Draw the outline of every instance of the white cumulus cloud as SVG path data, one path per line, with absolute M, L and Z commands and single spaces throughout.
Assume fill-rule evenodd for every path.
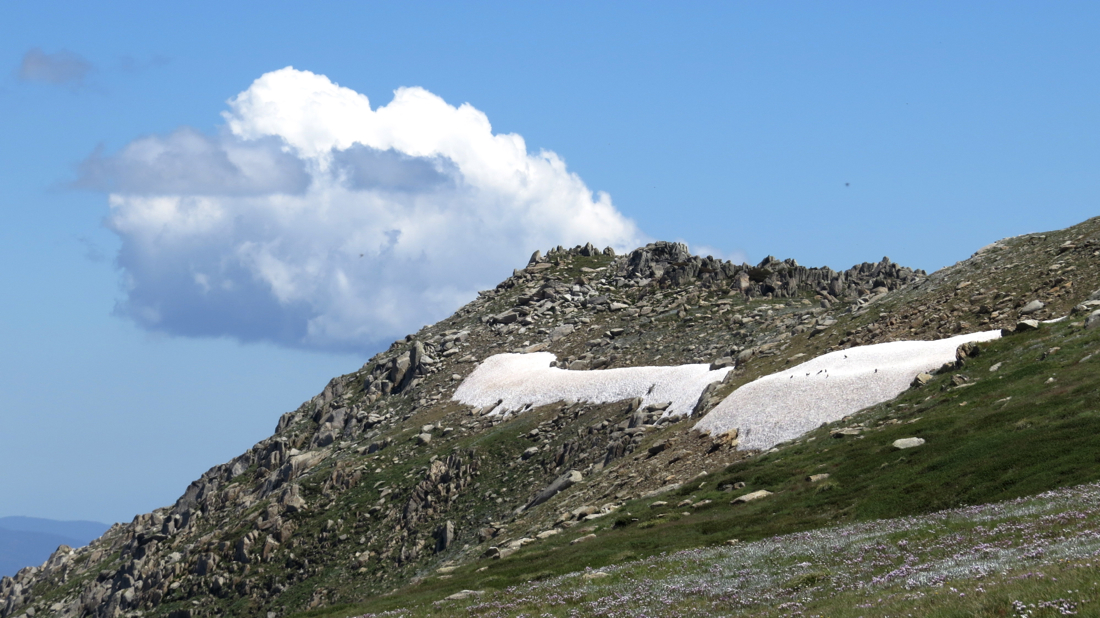
M 227 104 L 222 131 L 214 138 L 184 127 L 169 135 L 142 137 L 111 156 L 98 151 L 85 161 L 78 185 L 109 191 L 109 225 L 123 240 L 117 262 L 125 274 L 127 295 L 118 310 L 148 329 L 186 336 L 229 336 L 245 341 L 265 340 L 288 346 L 359 351 L 413 331 L 446 315 L 520 266 L 533 249 L 587 243 L 627 250 L 645 241 L 635 224 L 617 211 L 606 193 L 593 193 L 553 151 L 529 152 L 521 135 L 493 133 L 488 117 L 468 103 L 455 107 L 423 88 L 399 88 L 390 103 L 373 109 L 366 96 L 336 84 L 323 75 L 287 68 L 265 74 Z

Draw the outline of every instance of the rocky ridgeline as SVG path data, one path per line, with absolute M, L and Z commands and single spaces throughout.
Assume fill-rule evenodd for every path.
M 660 288 L 675 288 L 691 285 L 705 288 L 720 287 L 735 291 L 749 298 L 795 298 L 808 291 L 821 295 L 832 302 L 838 297 L 859 297 L 870 293 L 880 293 L 896 289 L 927 273 L 896 265 L 887 258 L 878 263 L 863 263 L 841 273 L 828 268 L 809 268 L 801 266 L 793 259 L 781 260 L 769 256 L 756 266 L 691 255 L 685 243 L 662 242 L 648 244 L 612 261 L 607 269 L 616 275 L 609 281 L 615 286 L 644 286 L 654 281 Z M 600 252 L 589 245 L 568 250 L 558 247 L 544 256 L 538 251 L 532 257 L 527 269 L 538 269 L 556 260 L 572 256 L 615 255 L 610 247 Z
M 887 258 L 876 264 L 866 262 L 841 273 L 827 268 L 805 268 L 792 259 L 780 261 L 770 255 L 754 268 L 746 264 L 737 265 L 710 257 L 692 256 L 684 243 L 657 242 L 635 250 L 612 266 L 625 284 L 628 279 L 635 285 L 643 285 L 651 279 L 656 281 L 663 287 L 678 287 L 693 283 L 706 287 L 716 286 L 727 287 L 749 298 L 797 298 L 807 291 L 819 294 L 829 302 L 835 302 L 837 297 L 859 297 L 871 293 L 883 293 L 898 288 L 927 273 L 894 264 Z
M 332 380 L 320 394 L 279 418 L 274 434 L 234 460 L 207 470 L 174 504 L 116 526 L 86 548 L 61 548 L 44 564 L 0 580 L 0 616 L 277 616 L 386 593 L 427 578 L 443 578 L 457 565 L 496 559 L 559 534 L 574 534 L 578 543 L 604 532 L 601 522 L 630 499 L 655 498 L 752 454 L 738 450 L 737 435 L 708 436 L 689 431 L 690 424 L 663 415 L 663 405 L 642 406 L 640 400 L 598 405 L 567 401 L 529 409 L 507 419 L 451 401 L 456 387 L 485 357 L 502 352 L 552 351 L 560 364 L 574 370 L 694 363 L 736 368 L 703 393 L 694 409 L 697 418 L 742 383 L 827 351 L 900 338 L 932 338 L 995 327 L 1012 328 L 1022 319 L 1052 317 L 1075 311 L 1100 326 L 1086 291 L 1100 287 L 1097 259 L 1100 222 L 1093 220 L 1067 230 L 1000 241 L 961 263 L 930 275 L 889 262 L 865 263 L 842 272 L 769 257 L 755 267 L 691 255 L 683 244 L 658 242 L 620 256 L 592 245 L 534 253 L 528 265 L 448 318 L 398 341 L 354 372 Z

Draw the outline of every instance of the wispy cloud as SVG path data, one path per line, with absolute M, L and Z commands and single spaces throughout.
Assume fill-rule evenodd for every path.
M 99 263 L 106 262 L 108 258 L 108 254 L 96 243 L 85 236 L 80 236 L 75 239 L 82 248 L 82 253 L 85 258 L 94 263 Z
M 26 52 L 16 72 L 18 79 L 25 82 L 37 82 L 58 85 L 65 85 L 78 86 L 82 85 L 85 78 L 94 68 L 91 63 L 76 53 L 64 50 L 51 54 L 35 47 Z
M 127 54 L 118 58 L 118 68 L 125 73 L 139 73 L 163 67 L 171 63 L 171 59 L 165 55 L 157 54 L 146 60 Z

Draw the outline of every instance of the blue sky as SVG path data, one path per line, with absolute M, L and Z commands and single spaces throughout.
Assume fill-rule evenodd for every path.
M 838 269 L 883 257 L 930 271 L 967 257 L 977 248 L 1001 237 L 1071 225 L 1098 213 L 1100 10 L 1094 3 L 345 3 L 110 3 L 6 2 L 0 9 L 0 210 L 0 279 L 5 301 L 0 307 L 0 514 L 115 522 L 172 502 L 193 478 L 270 434 L 279 415 L 312 396 L 333 376 L 352 371 L 393 338 L 453 309 L 470 291 L 499 281 L 541 242 L 592 235 L 610 244 L 653 239 L 686 240 L 693 248 L 755 262 L 769 254 Z M 373 110 L 389 104 L 400 87 L 433 99 L 431 110 L 398 127 L 407 133 L 468 103 L 492 125 L 492 135 L 522 135 L 529 163 L 545 166 L 546 187 L 571 187 L 569 216 L 555 188 L 536 195 L 521 213 L 507 208 L 517 192 L 473 181 L 471 162 L 446 149 L 415 150 L 406 140 L 324 150 L 371 177 L 381 164 L 402 174 L 400 190 L 343 185 L 311 167 L 327 159 L 307 157 L 282 124 L 259 141 L 228 126 L 227 117 L 259 127 L 263 117 L 228 103 L 266 75 L 289 66 L 298 69 L 273 91 L 285 101 L 312 71 L 320 92 L 337 84 L 348 101 L 365 94 Z M 313 188 L 330 186 L 351 196 L 337 210 L 356 224 L 272 227 L 270 185 L 232 241 L 210 237 L 186 250 L 160 252 L 148 228 L 119 222 L 157 191 L 210 199 L 236 214 L 249 201 L 190 173 L 183 180 L 130 155 L 149 144 L 170 150 L 187 140 L 206 154 L 259 145 L 309 172 Z M 408 241 L 419 227 L 370 228 L 378 215 L 424 200 L 444 224 L 464 208 L 474 240 L 428 234 L 416 257 L 386 258 L 367 252 L 355 295 L 299 289 L 280 295 L 276 282 L 247 269 L 221 273 L 254 287 L 229 291 L 217 304 L 189 278 L 200 261 L 223 264 L 248 243 L 297 248 L 270 256 L 297 268 L 332 242 L 350 243 L 347 227 Z M 453 287 L 441 265 L 471 253 L 469 242 L 490 247 Z M 320 280 L 353 270 L 354 254 L 318 257 Z M 392 292 L 394 307 L 418 307 L 404 323 L 369 295 L 373 285 Z M 486 199 L 505 212 L 505 226 L 484 227 Z M 205 166 L 212 160 L 186 149 L 185 165 Z M 385 270 L 429 292 L 374 277 Z M 555 152 L 566 172 L 539 157 L 543 150 Z M 381 210 L 359 219 L 364 199 Z M 461 138 L 480 143 L 474 127 Z M 124 205 L 113 213 L 109 193 Z

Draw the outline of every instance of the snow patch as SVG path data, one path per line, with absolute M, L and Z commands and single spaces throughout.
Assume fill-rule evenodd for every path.
M 835 421 L 864 408 L 889 400 L 906 390 L 918 373 L 931 371 L 955 359 L 956 348 L 965 342 L 994 340 L 1000 337 L 1000 330 L 995 330 L 958 336 L 935 341 L 901 341 L 855 347 L 822 355 L 795 367 L 757 379 L 735 390 L 697 423 L 694 428 L 717 436 L 735 428 L 739 430 L 740 449 L 768 449 L 779 443 L 795 438 L 825 423 Z
M 710 384 L 723 379 L 731 368 L 712 370 L 705 363 L 663 367 L 640 367 L 587 371 L 571 371 L 549 366 L 557 358 L 552 353 L 540 352 L 527 354 L 498 354 L 486 359 L 460 384 L 453 397 L 456 401 L 479 408 L 500 403 L 491 411 L 494 416 L 522 410 L 529 406 L 539 406 L 564 401 L 607 403 L 641 397 L 644 405 L 671 403 L 664 416 L 690 414 L 703 390 Z

